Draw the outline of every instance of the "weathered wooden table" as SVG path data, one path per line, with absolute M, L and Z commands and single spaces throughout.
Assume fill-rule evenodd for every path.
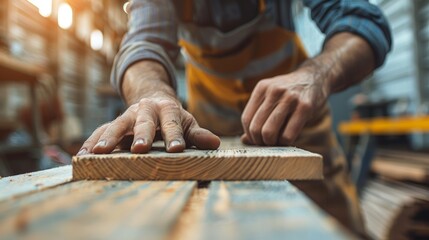
M 231 182 L 215 181 L 211 182 L 179 181 L 71 181 L 72 173 L 71 165 L 58 168 L 0 179 L 0 239 L 347 239 L 352 237 L 340 227 L 338 223 L 319 209 L 302 193 L 287 181 L 259 181 Z
M 0 179 L 0 239 L 184 239 L 188 240 L 197 239 L 346 239 L 354 238 L 341 227 L 339 223 L 323 212 L 300 191 L 287 181 L 168 181 L 86 180 L 72 181 L 72 166 L 65 166 L 58 168 Z M 273 168 L 264 163 L 280 164 L 272 155 L 266 162 L 262 163 L 255 158 L 240 161 L 255 161 L 254 168 L 262 171 Z M 109 163 L 121 167 L 120 174 L 126 167 L 113 160 Z M 163 165 L 153 166 L 161 173 Z M 301 164 L 292 159 L 286 163 Z M 240 173 L 241 177 L 254 176 Z M 248 163 L 248 171 L 253 171 Z M 222 156 L 228 152 L 219 152 Z M 291 170 L 297 166 L 290 165 Z M 247 155 L 241 152 L 239 156 Z M 311 164 L 317 168 L 318 164 Z M 138 168 L 132 165 L 131 169 Z M 115 170 L 112 166 L 110 172 Z

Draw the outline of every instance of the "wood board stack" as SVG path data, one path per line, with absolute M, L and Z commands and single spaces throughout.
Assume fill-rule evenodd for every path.
M 372 164 L 372 171 L 381 176 L 391 179 L 402 181 L 411 181 L 421 183 L 429 183 L 429 155 L 424 153 L 418 153 L 407 151 L 403 151 L 391 150 L 381 149 L 383 150 L 378 150 Z
M 429 239 L 429 190 L 424 187 L 418 185 L 390 180 L 376 179 L 369 181 L 363 192 L 361 204 L 366 224 L 367 230 L 370 236 L 375 239 Z

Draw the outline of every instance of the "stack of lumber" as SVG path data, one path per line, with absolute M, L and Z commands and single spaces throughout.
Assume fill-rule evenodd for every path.
M 419 153 L 407 151 L 389 150 L 384 149 L 380 150 L 377 150 L 377 154 L 372 164 L 372 171 L 381 176 L 391 179 L 402 181 L 410 181 L 422 183 L 429 183 L 429 155 L 424 153 Z
M 422 186 L 390 180 L 375 179 L 368 182 L 367 187 L 363 190 L 362 201 L 362 208 L 366 223 L 367 230 L 370 236 L 375 239 L 429 239 L 429 190 Z

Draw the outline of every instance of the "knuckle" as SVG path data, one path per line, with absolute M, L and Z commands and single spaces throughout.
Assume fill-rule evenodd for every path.
M 164 129 L 179 129 L 180 127 L 180 122 L 177 122 L 179 121 L 173 119 L 173 120 L 168 121 L 164 122 L 163 123 L 161 127 Z
M 108 129 L 111 131 L 114 130 L 118 130 L 123 131 L 127 129 L 128 129 L 128 121 L 122 117 L 118 117 L 115 121 L 112 122 Z
M 251 126 L 249 129 L 249 133 L 250 132 L 252 136 L 256 136 L 260 135 L 261 132 L 259 128 L 255 126 Z
M 277 140 L 277 136 L 276 134 L 277 130 L 273 127 L 271 126 L 264 125 L 261 131 L 262 137 L 263 140 L 266 145 L 273 145 L 275 144 Z
M 139 108 L 139 104 L 137 103 L 132 105 L 125 111 L 127 112 L 132 111 L 130 112 L 136 113 L 137 112 Z
M 295 101 L 299 99 L 299 93 L 293 91 L 289 93 L 288 96 L 291 100 Z
M 168 138 L 172 139 L 175 139 L 183 137 L 183 130 L 182 132 L 181 128 L 177 128 L 173 129 L 170 129 L 165 132 L 165 135 L 168 140 Z
M 270 89 L 269 87 L 269 92 L 271 95 L 278 96 L 283 94 L 284 92 L 285 91 L 281 88 L 277 87 L 271 87 Z
M 143 98 L 139 100 L 138 105 L 139 108 L 146 107 L 152 105 L 152 100 L 148 98 Z
M 250 117 L 243 115 L 242 114 L 241 120 L 242 124 L 247 127 L 248 126 L 250 125 L 250 121 L 251 121 Z
M 263 139 L 272 139 L 275 134 L 275 131 L 274 130 L 270 128 L 264 128 L 266 127 L 262 128 L 261 132 Z
M 301 101 L 299 105 L 300 108 L 304 111 L 310 111 L 312 107 L 312 106 L 309 102 L 303 101 Z
M 175 110 L 179 110 L 180 108 L 178 104 L 174 101 L 173 100 L 165 99 L 166 100 L 161 100 L 158 102 L 158 106 L 161 108 L 167 108 Z
M 265 90 L 267 89 L 269 85 L 267 81 L 263 80 L 261 81 L 259 81 L 256 86 L 257 89 L 260 90 Z
M 149 119 L 140 119 L 136 121 L 135 126 L 136 127 L 144 126 L 148 126 L 151 127 L 156 128 L 156 125 L 154 121 Z
M 294 93 L 289 93 L 283 100 L 284 103 L 289 105 L 290 104 L 294 104 L 298 99 L 297 95 Z
M 96 128 L 97 129 L 93 132 L 105 131 L 104 130 L 110 126 L 111 122 L 109 122 L 104 124 L 103 124 Z

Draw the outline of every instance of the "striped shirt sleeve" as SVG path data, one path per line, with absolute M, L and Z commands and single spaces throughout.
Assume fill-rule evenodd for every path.
M 388 53 L 391 49 L 392 45 L 392 39 L 389 25 L 385 17 L 381 11 L 377 6 L 373 5 L 366 0 L 334 0 L 330 1 L 322 0 L 304 0 L 304 4 L 311 9 L 311 16 L 321 31 L 326 34 L 325 43 L 331 37 L 337 33 L 342 32 L 350 32 L 358 35 L 366 40 L 370 45 L 374 53 L 376 63 L 376 67 L 380 67 L 384 62 Z
M 172 86 L 176 87 L 174 62 L 179 52 L 179 47 L 177 43 L 177 26 L 176 13 L 172 1 L 168 0 L 131 0 L 129 7 L 129 12 L 128 31 L 123 40 L 119 51 L 115 58 L 111 75 L 111 82 L 121 95 L 121 85 L 124 73 L 130 65 L 142 60 L 151 60 L 159 62 L 164 66 L 168 73 Z

